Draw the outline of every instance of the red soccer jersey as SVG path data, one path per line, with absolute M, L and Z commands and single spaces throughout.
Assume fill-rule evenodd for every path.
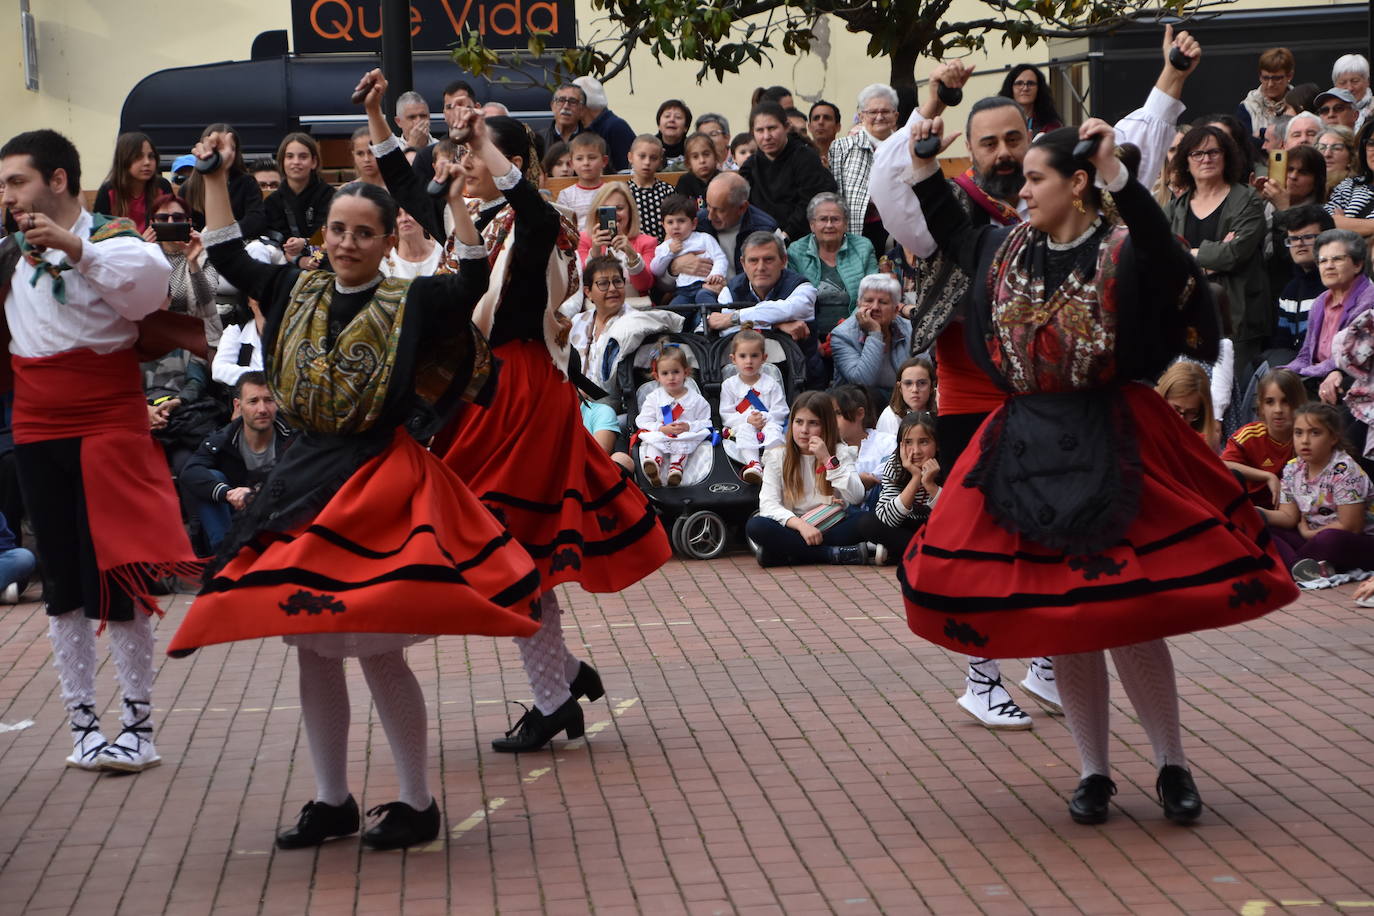
M 1242 427 L 1231 436 L 1221 456 L 1222 460 L 1238 463 L 1265 471 L 1281 477 L 1284 467 L 1294 456 L 1292 442 L 1280 443 L 1270 437 L 1264 424 L 1257 421 Z M 1252 501 L 1265 508 L 1274 508 L 1268 487 L 1263 483 L 1247 481 L 1247 488 Z

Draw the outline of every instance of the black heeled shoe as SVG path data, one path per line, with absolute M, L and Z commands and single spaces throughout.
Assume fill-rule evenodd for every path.
M 597 671 L 585 662 L 580 662 L 579 672 L 569 685 L 569 689 L 574 699 L 584 698 L 590 702 L 594 702 L 604 696 L 604 687 Z
M 1186 824 L 1195 821 L 1202 813 L 1202 805 L 1196 785 L 1188 770 L 1179 765 L 1165 765 L 1160 770 L 1156 785 L 1157 795 L 1167 819 L 1175 823 Z
M 1078 824 L 1100 824 L 1108 819 L 1110 798 L 1116 794 L 1117 790 L 1113 780 L 1104 775 L 1094 774 L 1083 779 L 1078 785 L 1068 807 L 1072 819 Z
M 561 731 L 565 731 L 569 740 L 582 737 L 585 732 L 583 712 L 576 699 L 572 697 L 558 708 L 553 714 L 546 716 L 535 707 L 529 708 L 504 737 L 492 740 L 492 748 L 497 751 L 514 753 L 539 750 Z
M 276 838 L 277 847 L 283 849 L 296 849 L 318 846 L 330 839 L 355 834 L 360 828 L 360 814 L 355 799 L 350 794 L 343 803 L 336 806 L 316 801 L 309 802 L 302 808 L 295 826 L 279 834 Z
M 432 841 L 438 836 L 441 820 L 437 799 L 433 799 L 430 806 L 422 811 L 400 801 L 377 806 L 367 812 L 370 817 L 380 815 L 380 820 L 363 834 L 362 841 L 368 847 L 377 850 L 398 849 Z

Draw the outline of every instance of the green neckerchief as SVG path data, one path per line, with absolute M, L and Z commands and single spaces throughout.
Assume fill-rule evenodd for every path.
M 30 280 L 30 285 L 35 288 L 41 276 L 51 276 L 53 283 L 53 298 L 60 304 L 66 304 L 65 278 L 61 274 L 74 268 L 65 257 L 57 265 L 42 260 L 42 251 L 30 246 L 22 231 L 14 234 L 25 262 L 36 268 Z M 141 238 L 133 221 L 122 217 L 108 217 L 102 214 L 92 214 L 90 241 L 97 243 L 111 238 L 124 237 Z

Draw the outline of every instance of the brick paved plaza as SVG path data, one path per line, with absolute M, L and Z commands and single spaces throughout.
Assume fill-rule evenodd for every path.
M 280 640 L 208 648 L 185 660 L 162 659 L 155 699 L 163 765 L 136 776 L 101 776 L 62 767 L 70 746 L 39 604 L 0 609 L 0 723 L 34 725 L 0 732 L 0 914 L 579 913 L 1061 913 L 1306 914 L 1374 912 L 1374 612 L 1353 607 L 1348 588 L 1307 594 L 1297 605 L 1246 626 L 1175 639 L 1187 748 L 1208 810 L 1192 829 L 1165 823 L 1155 801 L 1148 745 L 1119 689 L 1115 692 L 1113 761 L 1120 790 L 1107 825 L 1083 828 L 1069 821 L 1064 800 L 1077 779 L 1075 748 L 1062 720 L 1034 710 L 1035 730 L 994 735 L 957 709 L 962 659 L 914 638 L 906 627 L 890 568 L 758 569 L 747 555 L 706 563 L 672 562 L 644 584 L 599 601 L 575 589 L 565 597 L 569 643 L 601 670 L 609 699 L 587 707 L 588 738 L 517 758 L 493 753 L 488 740 L 508 727 L 508 699 L 529 700 L 516 652 L 509 640 L 442 638 L 409 651 L 433 713 L 431 772 L 447 820 L 444 840 L 405 854 L 362 852 L 355 837 L 314 851 L 276 852 L 271 837 L 311 797 L 312 779 L 299 710 L 295 663 Z M 350 760 L 354 792 L 367 807 L 396 798 L 390 754 L 355 663 L 348 668 L 355 711 Z M 100 695 L 108 724 L 117 720 L 115 678 L 101 638 Z M 179 595 L 158 627 L 163 647 L 189 600 Z M 1007 681 L 1020 680 L 1024 665 L 1010 661 Z

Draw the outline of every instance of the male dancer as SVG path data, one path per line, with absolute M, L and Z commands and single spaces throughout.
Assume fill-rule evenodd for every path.
M 138 321 L 156 312 L 166 299 L 171 268 L 158 247 L 143 241 L 128 220 L 92 216 L 81 204 L 79 155 L 69 139 L 49 129 L 21 133 L 0 148 L 0 202 L 19 227 L 14 239 L 22 255 L 9 278 L 1 277 L 15 390 L 13 431 L 20 487 L 44 561 L 44 594 L 56 664 L 75 746 L 67 765 L 84 769 L 138 771 L 161 762 L 152 740 L 151 688 L 154 675 L 151 613 L 162 613 L 148 593 L 148 582 L 167 573 L 194 574 L 196 566 L 163 454 L 150 436 L 137 355 Z M 123 694 L 122 729 L 112 744 L 103 738 L 95 705 L 95 619 L 110 625 L 112 653 Z
M 951 469 L 991 411 L 998 407 L 1006 395 L 972 362 L 967 350 L 961 316 L 970 294 L 970 279 L 937 251 L 912 186 L 910 143 L 912 126 L 932 115 L 914 112 L 906 127 L 879 146 L 870 176 L 870 195 L 889 234 L 908 252 L 926 262 L 917 303 L 901 310 L 913 326 L 912 352 L 920 352 L 934 343 L 941 408 L 937 419 L 941 468 Z M 1025 219 L 1025 202 L 1018 196 L 1025 180 L 1021 166 L 1031 140 L 1019 109 L 1011 99 L 995 96 L 981 99 L 971 107 L 964 133 L 973 164 L 968 172 L 951 181 L 955 195 L 976 224 L 1012 225 Z M 1131 142 L 1142 152 L 1138 180 L 1149 188 L 1162 167 L 1184 105 L 1180 100 L 1183 87 L 1201 55 L 1200 45 L 1186 32 L 1175 33 L 1166 25 L 1162 49 L 1164 60 L 1161 72 L 1144 105 L 1116 123 L 1116 144 Z M 997 660 L 970 656 L 961 708 L 989 727 L 1014 730 L 1032 728 L 1032 721 L 1004 689 Z M 1051 658 L 1034 658 L 1021 685 L 1054 712 L 1060 711 Z M 972 70 L 954 62 L 942 65 L 933 77 L 951 88 L 962 87 Z M 1168 62 L 1175 47 L 1191 61 L 1184 71 Z M 946 138 L 942 151 L 956 138 Z

